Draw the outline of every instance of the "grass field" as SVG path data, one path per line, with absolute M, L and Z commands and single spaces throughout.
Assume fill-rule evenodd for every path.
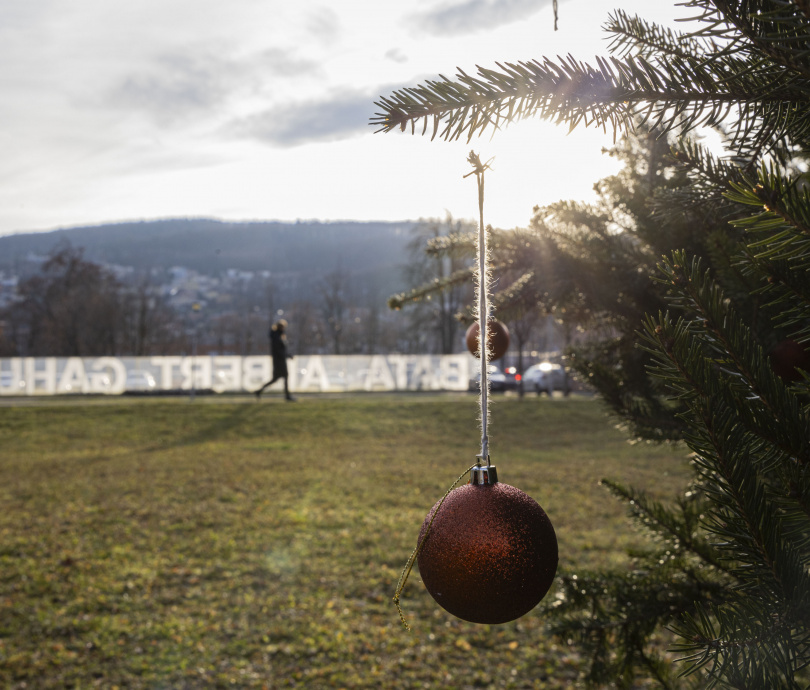
M 303 399 L 291 406 L 272 400 L 126 400 L 83 405 L 65 401 L 0 410 L 0 686 L 12 688 L 196 688 L 200 687 L 313 688 L 575 688 L 582 663 L 572 648 L 545 635 L 539 608 L 510 625 L 480 626 L 456 620 L 432 602 L 415 570 L 402 596 L 412 633 L 403 629 L 390 598 L 428 510 L 480 451 L 474 396 L 371 396 Z M 684 449 L 628 444 L 593 399 L 500 398 L 492 403 L 491 450 L 501 481 L 520 487 L 541 503 L 556 527 L 563 569 L 625 563 L 624 548 L 639 541 L 615 501 L 597 483 L 604 476 L 627 482 L 663 497 L 688 480 Z

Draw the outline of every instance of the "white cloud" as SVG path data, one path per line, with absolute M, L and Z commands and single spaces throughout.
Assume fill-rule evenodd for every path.
M 159 57 L 148 71 L 126 76 L 121 83 L 110 91 L 108 98 L 111 105 L 129 110 L 140 110 L 148 112 L 160 124 L 165 124 L 202 110 L 208 112 L 227 96 L 229 85 L 228 74 L 233 72 L 232 66 L 209 56 L 196 57 L 177 53 Z
M 240 119 L 229 125 L 228 130 L 241 137 L 248 137 L 282 148 L 295 146 L 314 141 L 330 141 L 369 131 L 369 118 L 376 92 L 359 92 L 351 93 L 341 92 L 330 98 L 279 105 Z
M 176 52 L 160 55 L 138 70 L 124 76 L 119 83 L 109 89 L 106 95 L 107 104 L 117 108 L 145 112 L 160 125 L 180 123 L 191 117 L 215 117 L 227 101 L 246 97 L 268 91 L 263 85 L 269 82 L 316 77 L 320 74 L 320 66 L 312 61 L 298 58 L 292 53 L 276 48 L 269 48 L 258 54 L 228 58 L 206 51 L 196 52 Z
M 401 51 L 397 48 L 392 48 L 386 52 L 384 57 L 388 60 L 399 63 L 404 63 L 408 61 L 408 57 Z
M 320 6 L 308 12 L 310 13 L 306 22 L 306 26 L 316 40 L 327 44 L 331 44 L 337 41 L 342 29 L 340 18 L 333 8 L 324 6 Z
M 416 26 L 430 33 L 440 35 L 458 35 L 493 29 L 493 28 L 529 17 L 550 4 L 552 0 L 465 0 L 467 1 L 442 7 L 414 15 L 411 20 Z

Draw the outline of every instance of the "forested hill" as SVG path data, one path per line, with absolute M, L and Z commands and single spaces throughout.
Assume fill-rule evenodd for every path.
M 0 269 L 11 270 L 30 254 L 47 255 L 55 249 L 68 245 L 85 250 L 85 258 L 92 261 L 132 266 L 137 269 L 166 268 L 177 265 L 214 275 L 228 268 L 253 271 L 294 272 L 321 274 L 339 269 L 350 272 L 378 272 L 382 269 L 398 267 L 407 260 L 405 246 L 411 237 L 410 230 L 415 223 L 410 221 L 396 222 L 224 222 L 208 219 L 172 219 L 78 227 L 40 233 L 26 233 L 0 237 Z

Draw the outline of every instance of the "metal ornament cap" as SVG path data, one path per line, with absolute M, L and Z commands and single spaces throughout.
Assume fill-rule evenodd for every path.
M 476 485 L 492 485 L 497 483 L 498 481 L 496 466 L 492 465 L 485 466 L 481 465 L 476 465 L 470 472 L 470 483 Z
M 447 496 L 432 524 L 417 559 L 420 574 L 429 593 L 440 606 L 457 617 L 470 622 L 485 624 L 501 624 L 517 619 L 532 610 L 547 593 L 553 581 L 558 563 L 558 545 L 553 527 L 543 508 L 523 491 L 504 483 L 480 484 L 471 483 L 455 489 Z M 419 536 L 421 541 L 440 502 L 436 503 L 426 517 Z

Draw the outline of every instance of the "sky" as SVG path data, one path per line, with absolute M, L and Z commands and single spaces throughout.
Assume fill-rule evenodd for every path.
M 669 0 L 559 0 L 559 31 L 554 31 L 552 0 L 416 0 L 406 3 L 372 1 L 188 0 L 0 0 L 0 235 L 121 221 L 200 216 L 235 221 L 264 220 L 413 220 L 451 216 L 468 219 L 477 218 L 477 192 L 466 161 L 470 149 L 494 162 L 487 179 L 486 222 L 502 229 L 528 225 L 533 207 L 562 199 L 591 199 L 593 183 L 616 170 L 616 163 L 601 151 L 612 142 L 613 132 L 581 128 L 572 131 L 535 119 L 514 124 L 494 137 L 448 142 L 400 133 L 376 134 L 367 121 L 377 111 L 373 101 L 397 88 L 481 66 L 569 54 L 586 62 L 608 53 L 603 25 L 614 7 L 671 26 L 685 11 Z

